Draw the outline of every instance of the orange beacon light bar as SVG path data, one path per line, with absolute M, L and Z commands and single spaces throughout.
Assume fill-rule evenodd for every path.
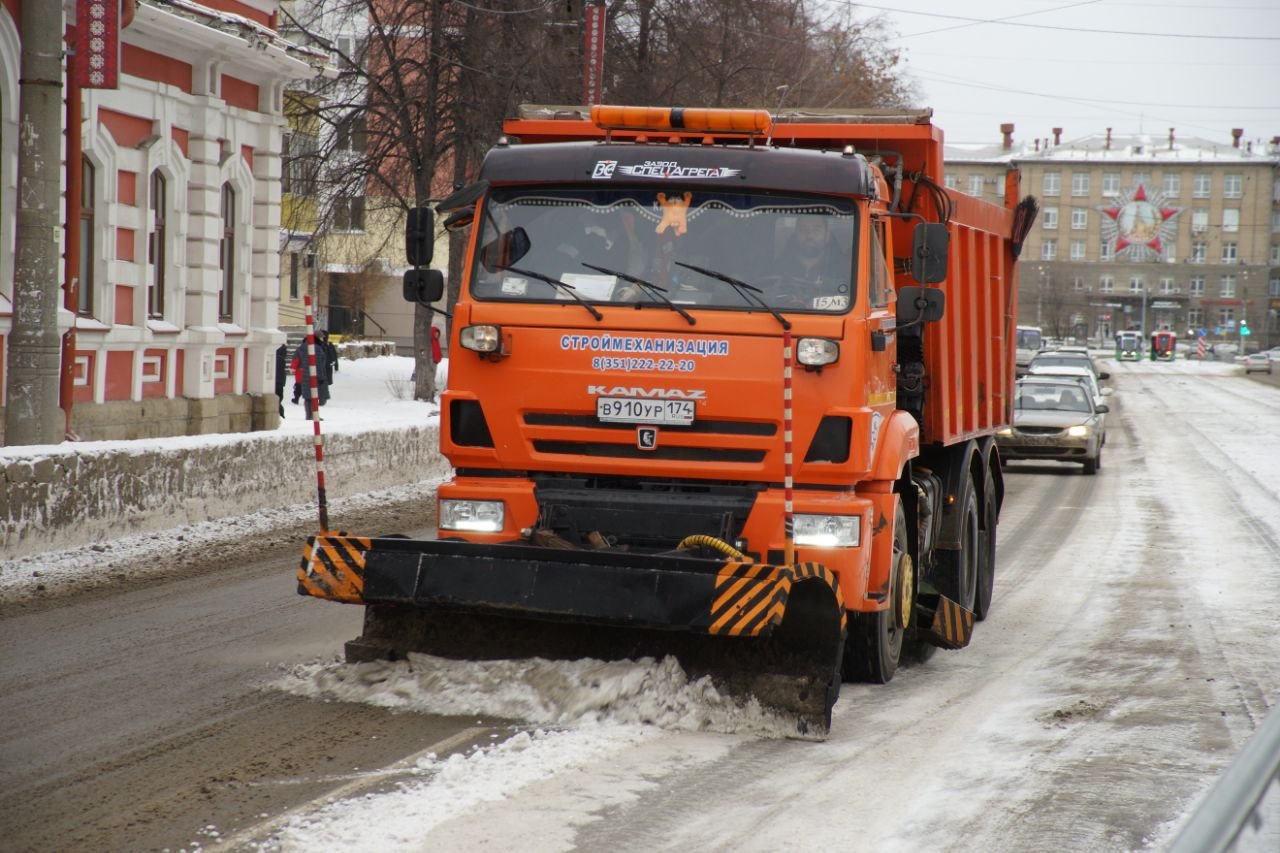
M 671 131 L 685 131 L 703 133 L 724 133 L 750 135 L 766 135 L 772 126 L 772 118 L 766 110 L 696 108 L 635 107 L 604 105 L 592 105 L 590 115 L 592 123 L 604 130 Z

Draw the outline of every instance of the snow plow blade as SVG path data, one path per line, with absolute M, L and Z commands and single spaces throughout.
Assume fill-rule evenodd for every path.
M 834 573 L 818 563 L 779 566 L 736 560 L 541 547 L 521 544 L 487 545 L 456 541 L 356 537 L 337 533 L 309 538 L 297 579 L 300 594 L 367 605 L 362 636 L 346 644 L 347 660 L 394 659 L 415 652 L 468 660 L 528 658 L 620 660 L 674 655 L 691 678 L 710 676 L 719 689 L 737 697 L 754 696 L 763 707 L 795 719 L 799 737 L 825 739 L 839 686 L 845 631 L 845 611 Z

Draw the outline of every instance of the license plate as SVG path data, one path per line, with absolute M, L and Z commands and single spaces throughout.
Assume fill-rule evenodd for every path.
M 695 403 L 691 400 L 657 400 L 637 398 L 613 397 L 598 397 L 597 402 L 597 416 L 601 421 L 610 422 L 667 425 L 688 425 L 693 423 L 695 418 Z

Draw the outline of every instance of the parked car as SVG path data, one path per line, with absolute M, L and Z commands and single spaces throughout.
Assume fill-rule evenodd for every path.
M 997 446 L 1004 460 L 1042 459 L 1081 463 L 1085 474 L 1094 475 L 1101 466 L 1102 447 L 1105 439 L 1105 425 L 1101 417 L 1110 410 L 1105 404 L 1093 404 L 1086 390 L 1077 380 L 1065 377 L 1029 376 L 1015 382 L 1014 424 L 996 434 Z
M 1273 364 L 1271 359 L 1266 352 L 1260 352 L 1247 355 L 1244 360 L 1245 373 L 1248 374 L 1256 372 L 1271 374 L 1273 370 Z
M 1262 354 L 1266 355 L 1271 362 L 1275 362 L 1280 361 L 1280 345 L 1267 350 L 1262 351 Z
M 1028 373 L 1036 366 L 1070 366 L 1085 367 L 1092 371 L 1099 381 L 1109 379 L 1110 373 L 1099 368 L 1089 353 L 1069 350 L 1047 350 L 1036 354 L 1031 360 L 1028 366 Z

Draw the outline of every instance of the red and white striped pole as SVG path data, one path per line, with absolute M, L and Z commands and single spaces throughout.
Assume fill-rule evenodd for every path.
M 784 560 L 786 565 L 791 566 L 795 565 L 794 542 L 793 486 L 793 411 L 792 388 L 793 360 L 793 340 L 789 326 L 784 326 L 783 333 L 783 393 L 784 485 Z
M 329 530 L 323 456 L 323 448 L 320 423 L 317 360 L 311 295 L 305 294 L 304 299 L 306 318 L 306 366 L 308 373 L 308 381 L 306 391 L 310 404 L 310 412 L 313 428 L 319 514 L 320 532 L 326 534 Z

